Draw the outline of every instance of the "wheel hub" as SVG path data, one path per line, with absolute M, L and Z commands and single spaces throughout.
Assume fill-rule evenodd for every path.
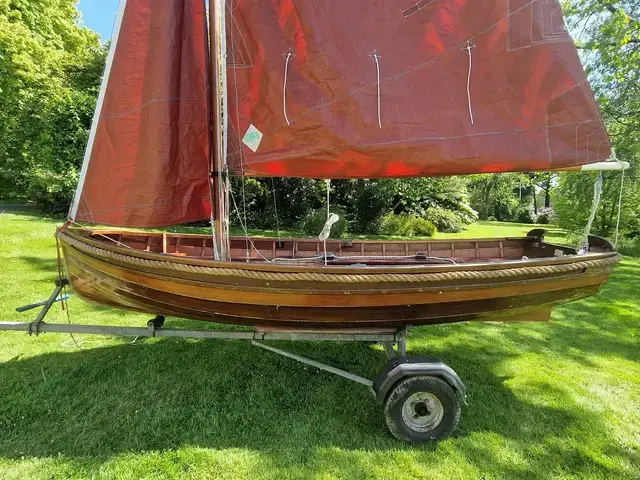
M 402 409 L 402 418 L 407 427 L 414 431 L 423 433 L 435 429 L 440 423 L 444 415 L 444 407 L 438 397 L 433 394 L 426 392 L 417 392 L 410 396 L 405 402 Z

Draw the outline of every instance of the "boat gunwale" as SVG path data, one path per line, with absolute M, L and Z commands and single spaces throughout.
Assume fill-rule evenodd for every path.
M 62 242 L 66 236 L 96 248 L 131 257 L 160 261 L 169 261 L 174 263 L 225 269 L 236 269 L 273 272 L 301 272 L 331 274 L 348 274 L 415 273 L 431 273 L 490 270 L 506 270 L 514 268 L 537 266 L 561 265 L 608 258 L 620 255 L 616 251 L 610 252 L 592 252 L 582 255 L 572 254 L 559 257 L 550 257 L 522 259 L 507 259 L 496 262 L 474 262 L 454 264 L 437 264 L 370 266 L 356 267 L 336 265 L 328 266 L 317 266 L 274 263 L 254 263 L 239 261 L 225 261 L 213 260 L 155 252 L 148 252 L 128 247 L 122 247 L 91 239 L 89 235 L 112 233 L 120 231 L 80 228 L 72 228 L 66 227 L 58 230 L 56 235 Z M 163 233 L 125 231 L 121 233 L 145 236 L 154 235 L 161 236 Z M 525 240 L 537 237 L 509 237 L 508 240 Z M 473 243 L 484 239 L 462 239 Z M 492 238 L 485 241 L 500 241 L 506 238 Z M 201 234 L 183 234 L 195 237 L 205 237 Z M 555 246 L 542 242 L 544 245 Z M 446 240 L 450 243 L 456 240 Z

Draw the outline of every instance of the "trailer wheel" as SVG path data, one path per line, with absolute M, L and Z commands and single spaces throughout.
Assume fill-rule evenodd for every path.
M 452 387 L 447 382 L 440 378 L 431 376 L 416 376 L 401 380 L 391 390 L 384 404 L 384 410 L 388 427 L 393 436 L 402 441 L 417 443 L 440 440 L 449 437 L 455 429 L 460 419 L 461 409 L 458 396 Z

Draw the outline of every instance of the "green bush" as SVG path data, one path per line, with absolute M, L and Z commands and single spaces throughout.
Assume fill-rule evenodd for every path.
M 36 206 L 47 212 L 57 214 L 67 213 L 71 204 L 77 184 L 77 175 L 61 175 L 46 171 L 38 171 L 31 177 L 28 189 L 28 196 L 34 202 Z
M 406 222 L 407 215 L 396 215 L 392 213 L 389 213 L 382 218 L 380 228 L 380 233 L 384 235 L 401 235 L 400 231 L 401 232 Z
M 426 219 L 414 215 L 406 214 L 395 215 L 391 213 L 383 217 L 380 230 L 382 234 L 394 236 L 433 236 L 437 230 L 433 223 Z
M 457 233 L 465 229 L 466 224 L 459 215 L 452 211 L 439 207 L 429 207 L 425 213 L 425 219 L 431 222 L 436 227 L 438 231 L 450 233 Z
M 640 237 L 632 238 L 627 238 L 623 237 L 619 239 L 617 247 L 617 251 L 622 254 L 625 255 L 640 257 Z
M 428 220 L 420 217 L 416 217 L 412 225 L 415 236 L 427 237 L 431 237 L 435 234 L 437 230 L 434 224 Z
M 306 217 L 302 224 L 302 230 L 304 233 L 313 237 L 317 237 L 322 231 L 327 220 L 327 213 L 326 209 L 320 209 L 311 214 Z M 332 211 L 339 216 L 339 219 L 331 228 L 330 238 L 344 238 L 347 231 L 348 223 L 344 216 L 343 212 L 338 210 Z
M 537 217 L 533 210 L 532 206 L 523 206 L 518 209 L 514 218 L 515 221 L 521 223 L 533 224 L 537 222 Z
M 556 217 L 555 213 L 553 209 L 549 207 L 541 209 L 537 216 L 537 223 L 540 224 L 549 224 L 554 222 Z

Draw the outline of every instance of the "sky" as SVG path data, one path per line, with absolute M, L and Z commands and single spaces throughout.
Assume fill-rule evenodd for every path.
M 103 40 L 109 40 L 111 37 L 115 18 L 118 8 L 119 0 L 80 0 L 78 7 L 82 14 L 83 25 L 99 33 Z

